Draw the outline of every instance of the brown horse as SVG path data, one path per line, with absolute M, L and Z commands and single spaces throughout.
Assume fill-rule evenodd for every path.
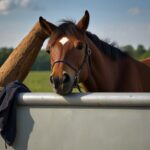
M 145 64 L 149 67 L 150 67 L 150 58 L 146 58 L 140 61 Z
M 92 92 L 150 92 L 150 68 L 144 64 L 135 60 L 129 56 L 125 53 L 114 47 L 106 43 L 101 40 L 95 35 L 91 33 L 86 31 L 88 27 L 89 21 L 89 14 L 87 10 L 84 15 L 78 23 L 74 23 L 70 21 L 63 21 L 63 23 L 57 26 L 47 21 L 41 17 L 39 20 L 42 27 L 45 31 L 50 37 L 50 39 L 47 46 L 47 50 L 50 55 L 52 68 L 52 73 L 50 77 L 50 80 L 56 92 L 63 95 L 67 94 L 71 92 L 74 86 L 78 86 L 78 83 L 82 83 L 86 90 Z

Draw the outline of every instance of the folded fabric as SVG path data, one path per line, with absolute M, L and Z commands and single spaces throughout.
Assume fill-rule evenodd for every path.
M 18 94 L 24 92 L 30 92 L 30 90 L 23 84 L 18 81 L 13 81 L 15 82 L 12 82 L 5 87 L 4 88 L 0 93 L 0 133 L 4 140 L 5 140 L 6 144 L 11 145 L 13 144 L 16 136 L 16 114 L 17 96 Z

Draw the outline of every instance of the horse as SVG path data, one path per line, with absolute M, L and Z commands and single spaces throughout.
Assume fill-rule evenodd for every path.
M 62 95 L 71 94 L 73 87 L 79 87 L 80 82 L 85 89 L 85 90 L 91 92 L 150 92 L 150 69 L 147 65 L 132 58 L 124 52 L 117 48 L 101 40 L 94 34 L 88 31 L 87 30 L 89 24 L 90 16 L 88 11 L 86 10 L 82 18 L 76 23 L 72 21 L 68 20 L 63 20 L 61 24 L 57 26 L 54 24 L 49 22 L 42 17 L 38 18 L 43 31 L 48 34 L 50 38 L 47 45 L 47 52 L 49 53 L 52 72 L 50 76 L 50 81 L 52 85 L 55 92 Z
M 150 67 L 150 58 L 146 58 L 142 60 L 140 61 L 149 67 Z

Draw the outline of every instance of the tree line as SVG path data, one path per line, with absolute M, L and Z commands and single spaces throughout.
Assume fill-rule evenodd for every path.
M 122 47 L 119 47 L 121 50 L 125 52 L 132 57 L 139 60 L 142 59 L 150 57 L 150 48 L 146 49 L 144 46 L 144 45 L 141 44 L 139 45 L 135 48 L 131 45 L 127 45 Z M 50 59 L 49 55 L 44 51 L 46 50 L 41 50 L 38 55 L 35 62 L 34 63 L 32 67 L 32 70 L 50 70 Z M 0 47 L 0 66 L 1 66 L 13 50 L 13 48 L 2 47 L 1 49 Z
M 41 50 L 38 55 L 35 62 L 34 63 L 32 67 L 32 70 L 38 70 L 36 71 L 41 70 L 41 71 L 44 70 L 42 71 L 46 70 L 50 70 L 50 58 L 48 54 L 47 54 L 45 50 Z M 4 48 L 0 48 L 0 66 L 1 66 L 11 53 L 13 50 L 13 48 L 9 48 L 3 47 Z
M 150 47 L 147 49 L 141 44 L 136 47 L 138 48 L 134 48 L 132 45 L 128 45 L 121 47 L 121 50 L 125 52 L 131 56 L 132 57 L 138 60 L 139 60 L 150 57 Z

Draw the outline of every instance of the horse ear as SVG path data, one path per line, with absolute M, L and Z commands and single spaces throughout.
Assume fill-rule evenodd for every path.
M 54 30 L 56 30 L 57 26 L 56 26 L 53 24 L 49 22 L 42 17 L 40 17 L 39 20 L 41 26 L 48 35 L 51 35 Z
M 86 30 L 88 28 L 90 16 L 88 11 L 86 10 L 84 15 L 81 19 L 77 24 L 77 27 L 82 30 Z

